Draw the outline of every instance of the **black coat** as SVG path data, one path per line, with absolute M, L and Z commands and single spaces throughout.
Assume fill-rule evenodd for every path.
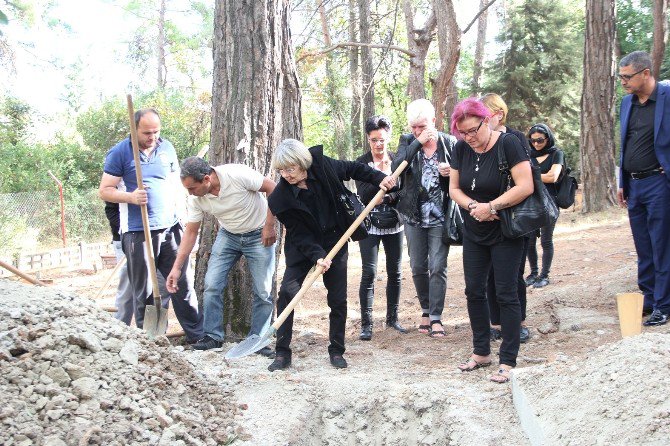
M 393 171 L 401 164 L 403 160 L 407 160 L 409 164 L 402 173 L 401 178 L 401 188 L 399 196 L 399 200 L 396 208 L 400 213 L 407 217 L 414 215 L 418 209 L 418 202 L 421 183 L 422 166 L 420 164 L 418 153 L 422 146 L 419 140 L 415 138 L 413 134 L 403 134 L 400 138 L 398 150 L 392 164 Z M 446 161 L 448 155 L 450 160 L 457 138 L 440 132 L 439 135 L 437 152 L 440 163 Z M 439 183 L 442 190 L 444 212 L 448 206 L 449 177 L 445 177 L 439 176 Z
M 318 259 L 324 258 L 327 254 L 324 244 L 324 236 L 317 220 L 308 209 L 296 196 L 293 191 L 293 186 L 282 177 L 278 184 L 268 198 L 268 203 L 271 211 L 286 228 L 285 255 L 287 267 L 305 263 L 315 264 Z M 344 218 L 345 211 L 339 203 L 335 196 L 345 187 L 342 182 L 352 179 L 379 185 L 387 175 L 360 162 L 335 160 L 324 155 L 322 146 L 316 146 L 309 149 L 313 159 L 312 165 L 308 170 L 322 185 L 322 195 L 317 198 L 334 206 L 337 222 L 337 231 L 340 237 L 349 227 Z

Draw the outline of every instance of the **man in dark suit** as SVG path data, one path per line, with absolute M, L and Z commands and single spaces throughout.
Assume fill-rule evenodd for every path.
M 649 55 L 641 51 L 636 51 L 624 57 L 619 64 L 619 78 L 628 95 L 623 98 L 620 111 L 621 141 L 620 180 L 618 194 L 618 200 L 621 206 L 627 206 L 631 228 L 638 257 L 638 285 L 644 296 L 644 312 L 651 315 L 644 323 L 646 327 L 666 324 L 670 313 L 670 229 L 670 158 L 670 86 L 657 83 L 651 72 L 652 63 Z

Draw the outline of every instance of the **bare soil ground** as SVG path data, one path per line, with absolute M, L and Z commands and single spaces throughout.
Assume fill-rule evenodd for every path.
M 408 259 L 404 256 L 400 322 L 412 331 L 404 335 L 384 327 L 385 305 L 383 256 L 381 252 L 374 312 L 375 325 L 372 342 L 358 341 L 360 323 L 358 291 L 361 269 L 357 243 L 349 246 L 349 317 L 347 327 L 347 370 L 336 370 L 329 365 L 327 352 L 328 309 L 325 303 L 325 290 L 320 280 L 296 309 L 293 366 L 286 371 L 271 373 L 267 371 L 268 359 L 255 355 L 234 361 L 226 361 L 222 353 L 233 345 L 227 343 L 222 350 L 203 352 L 184 351 L 184 355 L 195 369 L 231 391 L 241 412 L 236 421 L 243 427 L 235 444 L 290 445 L 326 444 L 331 445 L 407 445 L 452 444 L 457 445 L 528 444 L 513 406 L 510 386 L 490 383 L 487 378 L 495 367 L 464 374 L 455 367 L 470 354 L 472 345 L 466 306 L 460 248 L 453 248 L 449 256 L 448 287 L 443 320 L 447 336 L 438 340 L 416 332 L 420 311 L 411 278 Z M 555 235 L 555 253 L 550 285 L 542 289 L 528 289 L 528 322 L 532 339 L 521 347 L 518 368 L 583 358 L 597 348 L 620 340 L 615 298 L 617 293 L 636 291 L 636 256 L 625 211 L 611 210 L 605 213 L 587 216 L 563 211 Z M 75 272 L 53 275 L 54 287 L 74 292 L 84 297 L 93 296 L 109 273 L 107 269 L 97 274 Z M 668 334 L 670 329 L 666 326 L 643 331 Z M 112 304 L 111 290 L 105 298 L 104 304 Z M 599 443 L 565 441 L 565 444 L 595 444 Z M 173 320 L 169 329 L 177 330 L 179 325 Z

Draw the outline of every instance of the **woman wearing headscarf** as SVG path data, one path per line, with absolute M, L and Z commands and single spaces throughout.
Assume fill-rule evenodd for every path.
M 552 197 L 556 198 L 558 190 L 557 183 L 561 178 L 564 162 L 564 153 L 555 144 L 555 139 L 551 129 L 545 124 L 539 123 L 532 126 L 528 132 L 528 140 L 532 147 L 531 156 L 532 162 L 540 168 L 542 181 Z M 556 222 L 552 221 L 549 225 L 542 227 L 538 234 L 542 248 L 542 267 L 538 276 L 538 257 L 536 245 L 536 237 L 531 237 L 528 252 L 528 259 L 531 271 L 526 280 L 526 285 L 541 288 L 549 285 L 549 274 L 554 254 L 553 233 Z
M 469 372 L 491 364 L 489 308 L 486 297 L 486 281 L 492 267 L 495 275 L 496 297 L 500 310 L 502 338 L 499 353 L 499 369 L 489 379 L 500 384 L 509 381 L 511 369 L 515 367 L 519 348 L 519 330 L 521 315 L 516 278 L 521 261 L 523 246 L 523 238 L 509 239 L 503 236 L 497 212 L 519 203 L 533 192 L 533 182 L 528 154 L 517 138 L 492 129 L 489 125 L 491 113 L 485 105 L 475 98 L 469 98 L 457 104 L 452 115 L 451 124 L 452 133 L 461 138 L 455 146 L 451 169 L 450 196 L 459 206 L 469 211 L 464 213 L 463 264 L 468 313 L 473 334 L 473 352 L 465 362 L 459 365 L 460 371 Z M 501 187 L 505 176 L 499 171 L 498 150 L 504 150 L 514 186 L 501 194 Z
M 401 265 L 403 245 L 403 226 L 395 209 L 398 192 L 384 194 L 380 203 L 372 210 L 371 217 L 372 226 L 368 231 L 368 237 L 359 241 L 362 269 L 359 296 L 361 311 L 361 332 L 359 338 L 363 340 L 370 340 L 372 336 L 373 321 L 372 316 L 374 293 L 374 285 L 377 271 L 378 255 L 380 243 L 383 244 L 386 261 L 387 282 L 386 287 L 386 325 L 402 333 L 407 333 L 398 320 L 398 312 L 401 278 Z M 395 155 L 387 150 L 391 134 L 391 123 L 388 117 L 377 115 L 367 119 L 365 129 L 370 149 L 356 160 L 389 175 L 391 174 L 391 163 Z M 357 191 L 365 206 L 373 199 L 379 190 L 377 185 L 356 180 Z
M 359 162 L 335 160 L 324 155 L 322 145 L 307 149 L 303 143 L 294 139 L 286 139 L 279 144 L 274 153 L 272 161 L 272 167 L 280 172 L 281 179 L 268 198 L 269 209 L 286 228 L 286 238 L 284 243 L 286 267 L 278 295 L 277 312 L 281 313 L 299 291 L 307 275 L 314 264 L 323 268 L 323 281 L 327 291 L 327 303 L 330 309 L 329 345 L 328 350 L 331 365 L 336 368 L 347 368 L 347 363 L 343 356 L 345 349 L 345 329 L 347 310 L 347 267 L 348 251 L 346 243 L 331 260 L 326 259 L 328 253 L 337 243 L 349 227 L 345 216 L 346 210 L 339 197 L 344 187 L 342 182 L 352 179 L 372 183 L 385 190 L 394 186 L 396 180 L 382 172 Z M 276 354 L 274 362 L 267 368 L 271 371 L 285 369 L 291 365 L 292 357 L 290 346 L 292 336 L 293 310 L 277 331 Z

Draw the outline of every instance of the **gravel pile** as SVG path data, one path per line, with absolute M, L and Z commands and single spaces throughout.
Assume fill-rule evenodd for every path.
M 127 327 L 97 309 L 88 301 L 50 289 L 26 286 L 0 279 L 0 419 L 0 445 L 80 445 L 93 444 L 116 445 L 208 445 L 225 444 L 244 434 L 233 420 L 239 409 L 231 402 L 232 391 L 197 374 L 178 348 L 173 348 L 164 336 L 151 341 L 139 330 Z
M 515 377 L 542 428 L 545 444 L 580 445 L 665 445 L 670 444 L 670 399 L 667 394 L 670 387 L 670 333 L 647 333 L 624 339 L 617 343 L 600 347 L 585 358 L 578 360 L 560 360 L 548 365 L 520 370 Z

